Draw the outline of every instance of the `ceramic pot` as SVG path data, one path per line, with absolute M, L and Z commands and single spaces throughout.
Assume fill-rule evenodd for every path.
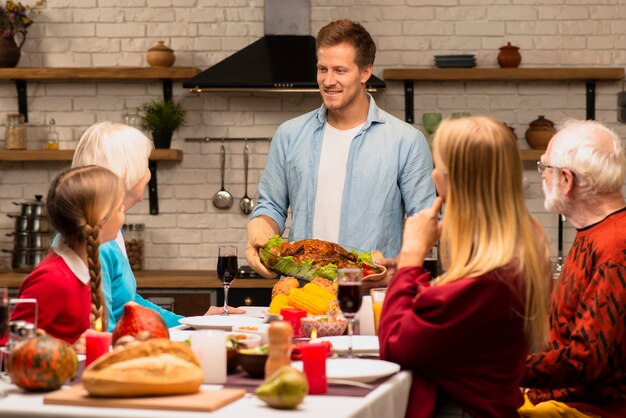
M 13 36 L 4 37 L 0 36 L 0 67 L 5 68 L 11 68 L 16 67 L 20 59 L 21 55 L 21 47 L 25 40 L 25 35 L 23 35 L 22 40 L 18 45 L 15 40 Z
M 524 135 L 531 148 L 545 150 L 551 138 L 556 132 L 556 130 L 553 122 L 541 115 L 539 115 L 537 119 L 529 123 L 529 127 Z
M 519 52 L 519 47 L 514 46 L 508 41 L 507 45 L 500 47 L 500 52 L 497 57 L 498 64 L 502 68 L 517 68 L 520 64 L 522 58 Z
M 147 55 L 147 61 L 150 66 L 161 67 L 169 67 L 173 65 L 175 61 L 175 56 L 173 50 L 164 45 L 164 41 L 158 41 L 157 45 L 149 49 Z
M 173 133 L 173 132 L 152 132 L 153 141 L 156 149 L 170 149 Z

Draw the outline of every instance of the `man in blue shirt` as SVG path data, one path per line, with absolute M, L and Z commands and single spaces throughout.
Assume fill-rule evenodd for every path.
M 428 145 L 423 135 L 413 127 L 377 107 L 375 101 L 366 91 L 366 83 L 372 73 L 376 47 L 370 35 L 362 25 L 348 20 L 337 20 L 321 29 L 317 37 L 317 79 L 323 103 L 320 108 L 282 124 L 273 137 L 264 173 L 259 188 L 259 203 L 253 212 L 248 227 L 247 258 L 251 266 L 263 276 L 270 278 L 276 275 L 263 266 L 259 259 L 258 248 L 264 246 L 273 235 L 284 232 L 289 208 L 292 214 L 288 241 L 311 238 L 322 239 L 365 251 L 380 250 L 388 259 L 378 260 L 381 264 L 394 267 L 394 258 L 400 250 L 404 217 L 431 205 L 436 195 L 431 178 L 433 162 Z

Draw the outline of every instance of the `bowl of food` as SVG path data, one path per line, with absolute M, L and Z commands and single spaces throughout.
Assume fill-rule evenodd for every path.
M 227 348 L 229 344 L 228 341 L 232 341 L 231 346 L 236 349 L 245 348 L 255 348 L 261 344 L 261 335 L 249 332 L 226 332 Z
M 347 319 L 340 316 L 333 316 L 322 315 L 318 316 L 311 316 L 300 318 L 302 330 L 305 336 L 309 337 L 314 329 L 316 329 L 317 335 L 319 337 L 343 335 L 347 327 Z
M 269 324 L 256 324 L 254 325 L 250 325 L 234 326 L 232 329 L 234 333 L 243 333 L 248 334 L 250 333 L 259 335 L 261 338 L 260 345 L 267 344 L 268 340 L 268 332 Z
M 258 346 L 251 349 L 239 349 L 237 353 L 237 360 L 242 369 L 252 377 L 261 378 L 265 377 L 265 366 L 268 356 L 268 346 Z

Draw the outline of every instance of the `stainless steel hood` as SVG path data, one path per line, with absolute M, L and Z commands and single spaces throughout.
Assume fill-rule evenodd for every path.
M 309 0 L 265 0 L 265 36 L 192 78 L 183 82 L 183 87 L 197 93 L 223 91 L 265 92 L 319 92 L 316 77 L 316 57 L 315 38 L 309 34 Z M 367 84 L 368 91 L 385 88 L 385 82 L 372 75 Z

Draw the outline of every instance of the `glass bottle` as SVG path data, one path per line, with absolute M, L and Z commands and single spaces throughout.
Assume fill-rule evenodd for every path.
M 7 124 L 5 134 L 5 149 L 26 149 L 26 129 L 24 123 L 24 115 L 17 113 L 7 114 Z
M 49 123 L 48 127 L 46 147 L 47 150 L 58 150 L 59 148 L 58 138 L 58 134 L 56 131 L 55 120 L 52 118 Z
M 128 108 L 124 115 L 124 123 L 129 126 L 139 129 L 141 129 L 141 119 L 137 110 L 138 109 Z

